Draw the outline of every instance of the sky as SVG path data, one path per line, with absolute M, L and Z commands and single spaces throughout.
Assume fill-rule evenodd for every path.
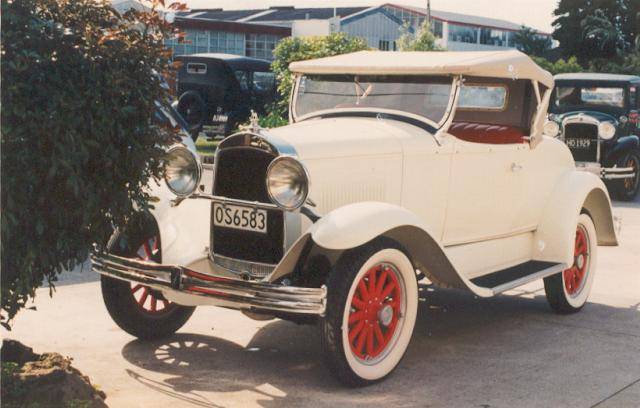
M 455 12 L 502 19 L 529 26 L 545 32 L 552 32 L 553 11 L 559 0 L 431 0 L 431 8 L 437 10 Z M 385 1 L 365 0 L 180 0 L 192 8 L 212 8 L 235 9 L 266 8 L 273 6 L 318 7 L 351 6 L 371 6 L 381 4 Z M 426 0 L 399 0 L 388 2 L 403 5 L 409 5 L 421 7 L 426 7 Z

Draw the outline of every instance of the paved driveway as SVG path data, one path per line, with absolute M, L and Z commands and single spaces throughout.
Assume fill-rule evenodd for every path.
M 255 322 L 234 311 L 214 308 L 199 308 L 186 326 L 172 339 L 152 343 L 139 342 L 118 329 L 108 316 L 101 301 L 99 284 L 95 281 L 79 283 L 76 275 L 66 279 L 51 299 L 46 288 L 38 291 L 37 312 L 23 311 L 16 320 L 13 333 L 2 335 L 18 339 L 34 347 L 36 352 L 57 351 L 73 357 L 76 365 L 108 394 L 107 404 L 114 407 L 181 406 L 309 407 L 362 405 L 392 407 L 640 407 L 640 203 L 616 203 L 616 213 L 623 218 L 622 246 L 615 248 L 600 247 L 597 272 L 590 303 L 578 315 L 560 316 L 551 313 L 546 303 L 541 281 L 492 299 L 479 299 L 467 294 L 423 287 L 417 327 L 405 358 L 392 377 L 377 385 L 355 390 L 340 387 L 321 363 L 318 337 L 314 328 L 281 321 Z

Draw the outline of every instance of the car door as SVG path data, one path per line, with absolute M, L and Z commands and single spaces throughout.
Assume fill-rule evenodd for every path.
M 525 225 L 517 218 L 526 202 L 526 190 L 525 163 L 530 149 L 528 144 L 522 143 L 495 144 L 471 142 L 455 138 L 455 146 L 452 161 L 448 202 L 443 241 L 444 245 L 453 245 L 476 242 L 507 236 L 526 231 L 530 226 Z

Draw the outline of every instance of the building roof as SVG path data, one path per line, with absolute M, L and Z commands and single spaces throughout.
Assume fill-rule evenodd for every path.
M 432 17 L 438 20 L 444 21 L 456 24 L 470 25 L 501 29 L 512 31 L 518 31 L 522 28 L 522 24 L 517 24 L 509 21 L 487 17 L 435 10 L 431 9 L 431 13 Z M 389 3 L 384 6 L 401 8 L 425 15 L 427 14 L 427 9 L 419 7 Z M 541 34 L 550 35 L 550 34 L 537 31 Z
M 249 21 L 286 21 L 312 19 L 328 19 L 336 16 L 342 18 L 366 9 L 369 7 L 344 7 L 312 8 L 277 7 L 273 7 L 273 12 L 264 14 L 258 17 L 252 19 Z
M 263 22 L 303 20 L 308 19 L 328 19 L 334 17 L 334 11 L 336 16 L 342 18 L 367 9 L 370 7 L 339 7 L 335 8 L 331 7 L 317 8 L 272 7 L 267 9 L 232 10 L 214 9 L 195 9 L 185 12 L 178 13 L 178 16 L 186 18 L 196 18 L 214 20 L 232 21 L 253 22 Z
M 181 28 L 187 28 L 203 30 L 216 30 L 232 32 L 252 33 L 261 34 L 271 34 L 285 37 L 291 35 L 291 28 L 276 25 L 268 24 L 249 23 L 234 21 L 203 18 L 198 16 L 194 17 L 190 17 L 180 14 L 176 16 L 175 25 Z
M 318 19 L 327 20 L 335 15 L 342 19 L 345 19 L 360 13 L 385 7 L 391 7 L 408 10 L 426 16 L 427 12 L 426 8 L 415 7 L 391 3 L 386 3 L 377 6 L 361 7 L 321 7 L 297 8 L 292 6 L 284 7 L 272 7 L 268 9 L 224 10 L 219 8 L 213 9 L 194 9 L 184 12 L 179 12 L 176 16 L 186 19 L 199 19 L 231 22 L 262 23 L 266 24 L 280 22 L 290 22 L 295 20 Z M 514 31 L 520 30 L 522 25 L 499 19 L 436 10 L 432 10 L 431 14 L 434 19 L 457 24 L 477 26 Z M 545 33 L 539 31 L 540 34 L 549 35 Z
M 562 80 L 571 81 L 599 81 L 622 82 L 640 82 L 640 76 L 599 73 L 569 73 L 567 74 L 560 74 L 555 76 L 554 79 L 557 81 L 564 81 Z
M 499 78 L 512 78 L 536 80 L 550 88 L 555 84 L 552 75 L 541 68 L 526 55 L 516 50 L 504 51 L 443 52 L 394 52 L 392 56 L 388 53 L 377 51 L 365 51 L 311 60 L 294 62 L 290 64 L 290 70 L 297 73 L 320 74 L 386 75 L 460 75 Z

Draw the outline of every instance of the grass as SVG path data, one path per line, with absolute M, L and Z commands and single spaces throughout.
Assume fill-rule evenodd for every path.
M 205 156 L 212 156 L 214 155 L 220 140 L 208 140 L 206 137 L 202 136 L 197 139 L 196 144 L 197 151 L 200 155 Z

